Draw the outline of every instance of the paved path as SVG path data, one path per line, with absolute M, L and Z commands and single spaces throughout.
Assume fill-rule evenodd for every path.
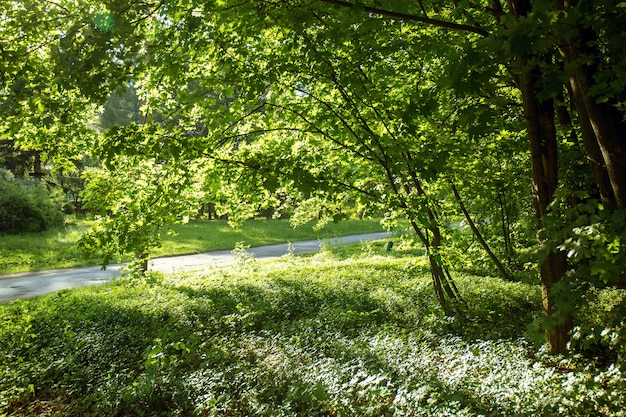
M 100 284 L 121 276 L 123 264 L 108 265 L 107 270 L 103 270 L 98 266 L 46 271 L 31 273 L 17 274 L 0 276 L 0 303 L 16 299 L 22 299 L 50 293 L 74 287 Z M 234 264 L 236 260 L 231 251 L 224 250 L 198 254 L 158 258 L 150 260 L 149 269 L 167 273 L 179 270 L 199 270 L 215 266 Z M 271 259 L 281 257 L 289 252 L 289 243 L 249 248 L 247 253 L 254 254 L 256 259 Z M 340 245 L 369 240 L 387 239 L 390 235 L 385 232 L 347 236 L 326 240 L 332 245 Z M 310 240 L 290 243 L 294 254 L 300 254 L 319 251 L 321 240 Z

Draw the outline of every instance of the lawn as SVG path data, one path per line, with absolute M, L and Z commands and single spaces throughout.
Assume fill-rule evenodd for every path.
M 314 230 L 314 222 L 293 229 L 288 220 L 271 220 L 258 219 L 245 222 L 241 228 L 233 229 L 223 220 L 207 221 L 193 220 L 186 224 L 173 226 L 174 235 L 162 233 L 162 247 L 155 250 L 152 256 L 162 256 L 204 252 L 214 250 L 233 249 L 238 241 L 253 246 L 319 238 L 330 238 L 343 235 L 383 231 L 379 220 L 368 219 L 364 220 L 348 220 L 337 223 L 332 223 L 320 230 Z M 97 257 L 86 258 L 79 250 L 77 244 L 82 233 L 90 226 L 91 222 L 84 220 L 78 220 L 70 218 L 70 222 L 64 228 L 40 233 L 29 233 L 17 235 L 0 235 L 0 275 L 13 273 L 80 266 L 97 265 L 102 260 Z M 118 261 L 130 260 L 130 257 L 121 257 Z
M 540 313 L 540 291 L 536 285 L 504 282 L 496 278 L 457 275 L 457 284 L 468 303 L 463 318 L 444 317 L 433 294 L 425 258 L 416 249 L 385 252 L 382 241 L 353 246 L 351 251 L 326 250 L 306 257 L 288 256 L 270 263 L 247 259 L 232 267 L 215 268 L 200 274 L 151 275 L 145 280 L 128 279 L 97 287 L 77 289 L 0 306 L 0 416 L 355 416 L 621 416 L 626 406 L 623 375 L 616 367 L 594 366 L 583 358 L 553 359 L 520 337 L 529 322 Z

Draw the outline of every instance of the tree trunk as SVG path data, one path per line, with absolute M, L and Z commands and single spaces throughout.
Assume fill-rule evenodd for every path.
M 428 205 L 426 210 L 430 226 L 422 230 L 416 221 L 410 219 L 410 223 L 416 234 L 426 249 L 429 260 L 432 280 L 435 292 L 439 302 L 446 315 L 451 315 L 455 312 L 460 314 L 459 302 L 463 301 L 461 296 L 446 266 L 442 263 L 439 251 L 442 239 L 438 224 L 437 213 Z M 409 218 L 415 215 L 409 207 L 407 200 L 415 192 L 426 199 L 427 195 L 413 166 L 413 159 L 410 152 L 405 152 L 406 164 L 406 170 L 410 178 L 409 182 L 405 181 L 402 185 L 398 185 L 397 177 L 393 173 L 387 156 L 381 146 L 381 156 L 378 161 L 384 171 L 393 194 L 400 198 L 400 206 Z
M 553 199 L 558 182 L 557 146 L 556 133 L 554 121 L 554 106 L 552 100 L 548 99 L 542 101 L 538 101 L 536 86 L 541 85 L 541 74 L 538 69 L 524 71 L 519 78 L 519 85 L 521 90 L 525 115 L 527 122 L 528 137 L 531 155 L 533 188 L 533 193 L 538 229 L 543 229 L 543 218 L 547 214 L 549 205 Z M 541 285 L 543 298 L 544 313 L 548 316 L 552 316 L 554 312 L 551 289 L 562 277 L 566 271 L 565 255 L 560 252 L 552 252 L 540 264 Z M 563 322 L 554 327 L 546 330 L 546 337 L 552 354 L 562 354 L 567 353 L 567 343 L 571 326 L 571 317 L 566 316 Z M 524 67 L 527 62 L 523 62 L 520 67 Z
M 598 102 L 591 93 L 591 88 L 594 82 L 593 77 L 597 64 L 578 64 L 583 56 L 588 57 L 596 57 L 596 61 L 601 54 L 591 46 L 596 40 L 595 34 L 589 29 L 578 27 L 578 36 L 567 44 L 561 45 L 559 49 L 567 64 L 577 65 L 570 78 L 571 92 L 580 120 L 584 144 L 591 166 L 592 171 L 601 193 L 603 203 L 607 209 L 617 209 L 626 208 L 626 124 L 623 120 L 623 114 L 609 102 Z
M 441 255 L 439 251 L 442 242 L 442 238 L 438 223 L 438 216 L 435 210 L 430 206 L 426 208 L 430 225 L 426 230 L 426 234 L 421 233 L 418 226 L 415 222 L 411 222 L 412 226 L 426 247 L 431 267 L 431 273 L 435 289 L 446 314 L 450 315 L 450 305 L 460 315 L 459 302 L 464 302 L 447 268 L 441 260 Z M 415 169 L 412 154 L 407 151 L 405 155 L 408 165 L 408 171 L 412 184 L 414 190 L 421 196 L 427 199 L 427 195 L 421 184 L 420 179 Z M 403 188 L 408 198 L 411 194 L 411 187 L 405 183 Z M 432 235 L 431 239 L 428 239 L 428 231 Z
M 553 286 L 562 278 L 567 268 L 565 252 L 560 251 L 551 253 L 541 262 L 540 266 L 543 310 L 546 317 L 551 317 L 555 314 L 553 301 L 550 296 L 550 292 Z M 547 328 L 545 332 L 546 338 L 549 344 L 551 354 L 564 354 L 568 352 L 567 344 L 569 340 L 569 332 L 573 326 L 572 317 L 568 314 L 552 328 Z
M 459 204 L 460 208 L 474 235 L 489 257 L 496 267 L 501 277 L 508 281 L 512 281 L 510 274 L 506 270 L 504 266 L 493 252 L 474 223 L 462 200 L 460 195 L 456 187 L 452 181 L 449 182 L 455 198 Z
M 518 83 L 522 96 L 524 112 L 526 118 L 532 169 L 533 196 L 537 221 L 538 232 L 543 228 L 543 221 L 558 185 L 557 143 L 554 119 L 554 105 L 552 99 L 538 100 L 538 93 L 542 90 L 543 82 L 540 61 L 548 61 L 547 57 L 535 56 L 523 56 L 518 58 L 515 67 L 519 72 Z M 563 254 L 558 252 L 549 254 L 540 264 L 540 273 L 544 312 L 548 317 L 554 313 L 554 303 L 551 296 L 551 289 L 562 277 L 566 270 L 565 258 Z M 552 354 L 566 353 L 571 323 L 571 319 L 568 315 L 561 324 L 546 330 L 546 338 Z M 525 17 L 532 11 L 532 4 L 530 0 L 509 0 L 510 11 L 517 18 Z M 534 65 L 529 67 L 531 60 L 535 61 Z
M 139 251 L 135 253 L 134 266 L 138 269 L 136 270 L 144 274 L 148 271 L 149 258 L 148 254 L 142 251 Z
M 578 85 L 573 76 L 570 80 L 570 94 L 578 114 L 578 118 L 581 129 L 581 137 L 591 172 L 598 187 L 602 202 L 605 208 L 610 210 L 617 208 L 617 203 L 605 162 L 587 113 L 583 98 Z
M 426 248 L 434 290 L 440 304 L 446 315 L 450 316 L 456 313 L 460 315 L 459 302 L 463 302 L 462 298 L 448 270 L 442 263 L 440 259 L 439 248 L 441 244 L 441 235 L 439 229 L 435 226 L 427 229 L 425 234 L 415 221 L 410 221 L 411 225 L 419 238 Z M 432 237 L 429 240 L 429 232 Z

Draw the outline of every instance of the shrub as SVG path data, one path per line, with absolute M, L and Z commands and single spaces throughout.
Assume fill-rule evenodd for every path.
M 45 185 L 35 180 L 12 178 L 7 172 L 0 172 L 0 233 L 17 233 L 42 231 L 63 224 L 63 216 L 60 206 L 53 201 Z

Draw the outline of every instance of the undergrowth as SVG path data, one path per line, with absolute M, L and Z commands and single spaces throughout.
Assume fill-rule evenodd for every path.
M 520 337 L 528 323 L 539 313 L 540 295 L 537 287 L 482 277 L 457 276 L 457 283 L 468 303 L 465 318 L 443 317 L 433 294 L 425 260 L 419 256 L 390 253 L 365 245 L 366 256 L 325 252 L 309 257 L 286 256 L 279 261 L 269 263 L 247 258 L 230 268 L 216 268 L 202 274 L 152 275 L 141 281 L 128 279 L 95 288 L 67 291 L 27 301 L 16 301 L 0 308 L 0 415 L 23 416 L 376 416 L 621 416 L 625 407 L 623 376 L 615 366 L 593 367 L 583 360 L 548 359 Z

